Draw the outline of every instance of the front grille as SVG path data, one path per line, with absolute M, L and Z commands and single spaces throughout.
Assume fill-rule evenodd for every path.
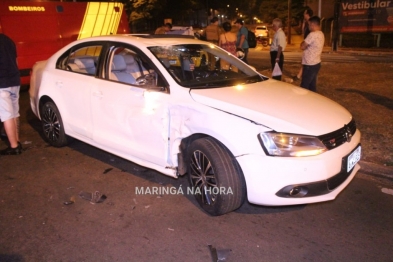
M 329 150 L 333 149 L 343 144 L 348 141 L 350 141 L 350 138 L 355 134 L 356 130 L 356 124 L 354 120 L 352 119 L 349 123 L 342 128 L 330 133 L 322 135 L 318 137 L 327 148 Z

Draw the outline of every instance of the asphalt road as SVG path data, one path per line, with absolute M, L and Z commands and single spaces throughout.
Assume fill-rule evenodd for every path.
M 393 229 L 392 223 L 393 211 L 393 183 L 391 179 L 359 173 L 347 188 L 334 201 L 316 204 L 285 207 L 265 207 L 245 204 L 235 212 L 218 217 L 212 217 L 201 211 L 191 195 L 183 194 L 137 194 L 136 188 L 158 187 L 185 188 L 188 182 L 186 178 L 174 179 L 144 168 L 78 141 L 65 148 L 54 148 L 47 145 L 40 135 L 40 123 L 29 109 L 28 92 L 21 92 L 21 140 L 25 149 L 21 156 L 0 157 L 0 261 L 212 261 L 211 249 L 215 249 L 218 257 L 225 257 L 229 261 L 392 261 Z M 107 197 L 103 203 L 93 204 L 77 196 L 81 192 L 92 192 L 98 191 Z M 66 205 L 70 200 L 75 203 Z

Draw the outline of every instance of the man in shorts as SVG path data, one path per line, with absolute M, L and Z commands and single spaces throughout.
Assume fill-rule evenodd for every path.
M 22 153 L 22 147 L 19 138 L 17 123 L 19 115 L 19 101 L 20 79 L 20 75 L 16 60 L 17 56 L 15 43 L 7 36 L 3 34 L 0 34 L 0 118 L 3 123 L 6 134 L 8 138 L 9 144 L 8 148 L 1 150 L 0 155 L 18 155 Z

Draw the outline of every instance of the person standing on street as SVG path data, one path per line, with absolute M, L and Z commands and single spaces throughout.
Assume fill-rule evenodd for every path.
M 281 19 L 277 18 L 275 18 L 272 23 L 272 28 L 275 32 L 270 48 L 270 54 L 272 70 L 273 70 L 276 63 L 278 63 L 282 73 L 283 71 L 284 57 L 283 53 L 286 47 L 286 37 L 284 32 L 282 29 L 282 23 Z M 277 76 L 273 76 L 272 78 L 277 80 L 281 80 L 281 75 Z
M 219 40 L 221 32 L 220 28 L 218 24 L 218 17 L 213 17 L 210 22 L 211 22 L 206 28 L 204 32 L 204 35 L 207 41 L 216 45 L 218 45 Z
M 170 23 L 164 23 L 166 24 L 156 29 L 155 34 L 167 34 L 167 32 L 169 32 L 172 28 L 172 24 Z
M 248 55 L 249 47 L 247 39 L 248 35 L 248 30 L 247 28 L 243 26 L 243 22 L 241 19 L 237 19 L 235 23 L 235 24 L 238 28 L 237 37 L 237 41 L 236 43 L 238 48 L 242 49 L 244 51 L 244 55 L 242 59 L 241 57 L 241 60 L 248 64 L 248 58 L 247 60 Z
M 20 74 L 17 64 L 17 55 L 15 43 L 7 36 L 1 33 L 0 34 L 0 118 L 3 123 L 6 134 L 9 142 L 9 147 L 0 151 L 0 155 L 18 155 L 22 153 L 22 147 L 19 141 L 18 127 L 19 107 Z
M 306 38 L 310 32 L 309 26 L 308 24 L 309 18 L 313 16 L 313 11 L 311 8 L 307 7 L 306 8 L 303 15 L 304 19 L 303 21 L 302 28 L 304 38 L 302 39 L 306 39 Z M 299 71 L 297 75 L 292 79 L 294 80 L 300 80 L 302 73 L 303 67 L 301 66 Z
M 301 82 L 300 86 L 309 90 L 316 92 L 316 88 L 317 76 L 321 66 L 321 55 L 323 50 L 324 42 L 324 35 L 320 28 L 320 19 L 318 16 L 314 16 L 309 19 L 308 25 L 309 24 L 310 33 L 302 43 L 300 47 L 303 51 L 302 60 L 303 70 L 302 75 Z
M 235 33 L 231 32 L 232 27 L 230 23 L 228 22 L 224 22 L 222 26 L 225 32 L 220 35 L 219 46 L 228 52 L 235 56 L 236 56 L 236 45 L 237 37 Z M 235 67 L 230 65 L 227 61 L 220 59 L 221 69 L 226 70 L 232 69 L 232 71 L 239 71 Z
M 204 36 L 208 42 L 209 42 L 215 45 L 218 45 L 221 32 L 218 22 L 219 21 L 217 17 L 213 17 L 210 22 L 211 22 L 206 28 L 204 32 Z M 216 67 L 216 62 L 215 57 L 213 54 L 209 53 L 208 58 L 209 70 L 213 71 Z

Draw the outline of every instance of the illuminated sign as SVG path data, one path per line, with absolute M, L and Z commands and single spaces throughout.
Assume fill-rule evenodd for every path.
M 9 11 L 16 11 L 33 12 L 43 12 L 45 11 L 45 7 L 41 6 L 9 6 Z
M 342 0 L 340 8 L 340 13 L 339 24 L 341 33 L 386 33 L 393 32 L 393 1 L 373 0 L 360 1 L 358 0 Z
M 78 38 L 78 39 L 82 39 L 88 37 L 95 36 L 116 34 L 120 23 L 121 17 L 123 10 L 123 4 L 119 3 L 89 2 L 87 6 L 84 18 Z

